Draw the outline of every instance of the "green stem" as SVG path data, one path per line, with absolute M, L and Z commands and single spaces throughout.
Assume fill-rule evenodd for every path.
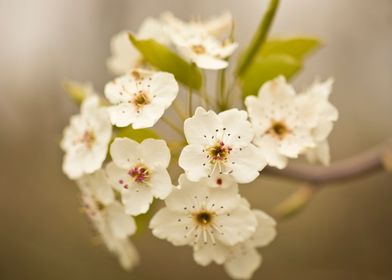
M 180 135 L 183 136 L 183 132 L 181 128 L 180 128 L 170 120 L 165 117 L 162 117 L 161 120 L 165 123 Z
M 188 115 L 190 118 L 193 114 L 193 95 L 192 90 L 189 86 L 189 90 L 188 94 L 189 92 L 188 101 Z
M 176 99 L 173 103 L 173 107 L 175 111 L 179 117 L 182 121 L 186 119 L 186 116 L 181 109 L 177 102 L 177 101 Z
M 200 94 L 201 102 L 202 106 L 208 109 L 207 107 L 209 104 L 208 96 L 206 88 L 206 75 L 204 71 L 202 70 L 201 70 L 203 78 L 202 81 L 202 85 L 200 90 Z
M 279 4 L 279 0 L 271 0 L 268 7 L 250 44 L 248 48 L 239 62 L 237 69 L 237 76 L 242 76 L 246 71 L 250 65 L 254 58 L 257 53 L 262 46 L 266 39 L 269 30 L 275 15 L 277 8 Z
M 218 103 L 217 105 L 220 111 L 222 111 L 226 110 L 228 106 L 227 101 L 228 101 L 225 95 L 226 95 L 226 71 L 227 70 L 223 69 L 219 71 L 218 76 L 218 81 L 219 79 L 218 86 L 218 91 L 217 89 L 218 97 Z

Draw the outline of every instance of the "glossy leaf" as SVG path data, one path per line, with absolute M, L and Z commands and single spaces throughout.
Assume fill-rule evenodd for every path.
M 84 84 L 71 81 L 67 81 L 63 83 L 63 86 L 65 90 L 73 101 L 78 104 L 81 104 L 84 99 L 89 95 L 93 94 L 94 92 L 92 87 L 91 84 Z
M 241 78 L 242 93 L 244 97 L 257 94 L 258 90 L 265 82 L 274 78 L 279 75 L 282 75 L 289 79 L 295 75 L 302 67 L 304 57 L 320 45 L 318 38 L 302 37 L 297 38 L 283 39 L 275 39 L 269 40 L 265 43 L 260 51 L 256 56 L 245 73 Z
M 130 126 L 122 128 L 116 128 L 115 133 L 115 137 L 126 137 L 134 140 L 140 143 L 141 142 L 146 139 L 149 138 L 159 139 L 160 138 L 155 131 L 148 129 L 134 129 Z
M 248 69 L 241 82 L 242 89 L 242 93 L 244 98 L 249 95 L 256 95 L 258 91 L 262 84 L 274 78 L 279 75 L 284 75 L 288 79 L 292 77 L 295 73 L 301 69 L 301 62 L 289 55 L 281 54 L 277 54 L 264 57 L 257 57 L 252 64 Z
M 253 62 L 255 58 L 260 51 L 267 37 L 270 28 L 274 18 L 279 4 L 279 0 L 270 0 L 269 4 L 255 33 L 253 36 L 252 40 L 247 48 L 244 52 L 240 57 L 237 67 L 236 72 L 237 76 L 242 77 L 247 71 Z
M 159 69 L 159 70 L 172 73 L 178 81 L 190 88 L 197 90 L 201 89 L 202 81 L 202 75 L 200 70 L 193 64 L 189 63 L 179 56 L 171 49 L 159 43 L 152 39 L 139 40 L 133 35 L 129 33 L 129 37 L 134 46 L 141 52 L 145 60 L 153 66 Z
M 320 42 L 319 39 L 310 37 L 294 37 L 296 38 L 282 39 L 271 39 L 266 42 L 265 43 L 259 55 L 263 56 L 267 56 L 273 54 L 286 54 L 291 56 L 301 61 L 304 57 L 306 55 L 320 46 Z

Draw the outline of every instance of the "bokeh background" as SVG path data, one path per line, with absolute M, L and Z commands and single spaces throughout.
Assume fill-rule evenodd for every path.
M 176 248 L 166 242 L 153 238 L 147 230 L 134 238 L 142 257 L 142 264 L 132 273 L 124 272 L 113 257 L 103 247 L 94 245 L 91 228 L 80 211 L 77 189 L 61 172 L 62 154 L 58 146 L 63 127 L 67 124 L 69 116 L 77 111 L 76 106 L 70 102 L 61 87 L 61 81 L 67 78 L 93 82 L 99 91 L 111 77 L 104 66 L 109 53 L 109 40 L 113 34 L 123 29 L 136 30 L 144 17 L 157 15 L 168 9 L 185 19 L 194 15 L 209 16 L 229 9 L 237 19 L 237 35 L 240 43 L 246 43 L 257 25 L 267 0 L 154 0 L 112 0 L 0 0 L 0 234 L 0 279 L 95 279 L 227 279 L 221 267 L 213 265 L 204 269 L 193 262 L 190 248 Z M 336 80 L 332 101 L 340 109 L 340 118 L 331 137 L 333 159 L 338 160 L 350 156 L 379 143 L 392 135 L 392 2 L 388 0 L 282 0 L 272 32 L 276 36 L 305 34 L 320 36 L 325 44 L 324 48 L 307 60 L 305 70 L 293 81 L 298 88 L 302 88 L 316 77 L 326 78 L 332 75 Z M 303 212 L 278 226 L 279 234 L 276 241 L 263 250 L 264 263 L 254 279 L 366 279 L 373 280 L 392 279 L 392 176 L 381 173 L 348 183 L 326 186 Z M 270 212 L 274 205 L 297 188 L 298 184 L 271 178 L 263 178 L 250 185 L 243 186 L 242 191 L 251 201 L 254 207 Z

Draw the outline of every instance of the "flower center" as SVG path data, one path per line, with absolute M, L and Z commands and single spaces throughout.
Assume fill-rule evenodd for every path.
M 140 80 L 142 78 L 142 74 L 138 71 L 137 70 L 133 70 L 131 73 L 131 74 L 135 80 Z
M 273 121 L 271 126 L 267 133 L 269 133 L 273 136 L 278 137 L 276 138 L 282 139 L 288 134 L 290 133 L 290 129 L 288 128 L 284 122 L 280 121 Z
M 210 224 L 213 218 L 213 213 L 205 211 L 200 211 L 202 212 L 196 213 L 194 217 L 197 223 L 203 226 Z
M 94 132 L 90 130 L 86 130 L 83 134 L 81 138 L 80 137 L 80 142 L 85 145 L 88 149 L 90 149 L 94 143 L 96 139 Z
M 193 52 L 197 54 L 204 54 L 206 51 L 204 46 L 202 45 L 194 45 L 191 47 Z
M 143 183 L 149 180 L 150 176 L 150 172 L 148 168 L 146 166 L 140 165 L 138 166 L 136 166 L 128 171 L 128 175 L 129 175 L 133 178 L 135 182 L 139 183 Z
M 217 142 L 217 143 L 207 149 L 207 151 L 209 155 L 211 163 L 214 163 L 218 161 L 226 161 L 232 149 L 232 148 L 224 144 L 224 142 L 220 141 Z
M 139 91 L 137 95 L 133 98 L 132 102 L 136 105 L 137 108 L 140 108 L 150 103 L 150 99 L 145 91 Z

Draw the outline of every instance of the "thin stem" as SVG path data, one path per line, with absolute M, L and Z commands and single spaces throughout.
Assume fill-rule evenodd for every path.
M 173 107 L 175 111 L 179 117 L 182 121 L 186 119 L 187 118 L 185 114 L 180 107 L 177 102 L 177 101 L 176 99 L 173 103 Z
M 299 164 L 291 165 L 282 170 L 268 167 L 262 173 L 278 177 L 307 182 L 313 186 L 318 187 L 329 183 L 347 181 L 374 173 L 385 169 L 384 163 L 385 159 L 385 154 L 392 148 L 392 144 L 389 140 L 387 143 L 371 149 L 358 155 L 352 157 L 335 163 L 327 167 L 316 166 L 312 166 L 304 164 Z
M 167 118 L 166 117 L 162 117 L 161 120 L 174 130 L 180 135 L 183 137 L 184 136 L 183 133 L 182 129 L 177 126 L 177 125 Z
M 226 69 L 223 69 L 218 72 L 218 78 L 219 82 L 218 83 L 218 91 L 217 89 L 218 100 L 217 105 L 221 112 L 227 109 L 227 100 L 225 96 L 226 90 Z
M 192 88 L 189 87 L 188 102 L 188 115 L 190 118 L 193 114 L 193 97 Z
M 200 92 L 201 103 L 203 107 L 207 108 L 205 109 L 209 109 L 212 107 L 213 103 L 211 100 L 209 95 L 208 94 L 206 87 L 206 76 L 205 71 L 202 70 L 203 77 L 203 81 L 202 86 Z
M 243 57 L 239 62 L 237 70 L 237 75 L 240 76 L 244 74 L 253 60 L 259 50 L 262 46 L 266 39 L 269 30 L 272 23 L 279 4 L 279 0 L 270 0 L 269 6 L 265 12 L 263 17 L 256 32 L 253 37 L 251 42 Z
M 238 83 L 239 83 L 239 77 L 237 76 L 232 82 L 229 87 L 226 94 L 225 99 L 225 104 L 230 104 L 231 100 L 229 99 L 233 97 L 233 94 L 236 88 Z

